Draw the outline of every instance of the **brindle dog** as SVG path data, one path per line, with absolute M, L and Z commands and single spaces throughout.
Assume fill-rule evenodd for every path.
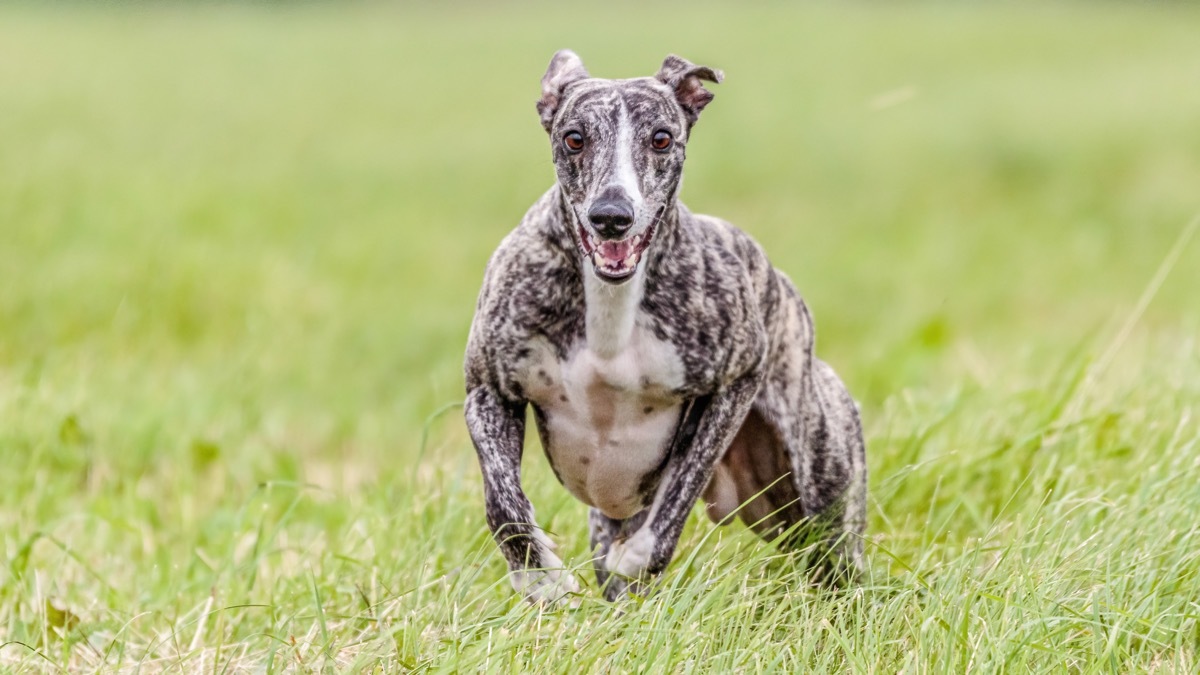
M 508 564 L 513 587 L 533 602 L 554 602 L 578 591 L 578 582 L 563 567 L 521 487 L 520 472 L 527 407 L 531 408 L 548 459 L 561 484 L 590 508 L 589 524 L 597 579 L 608 599 L 639 591 L 668 565 L 692 506 L 701 497 L 712 520 L 725 523 L 733 513 L 769 540 L 816 524 L 828 567 L 851 574 L 861 566 L 866 490 L 864 446 L 857 407 L 832 369 L 813 355 L 814 331 L 810 313 L 789 279 L 773 267 L 755 241 L 728 222 L 690 212 L 677 198 L 690 131 L 713 96 L 700 81 L 721 82 L 722 72 L 669 55 L 655 77 L 615 80 L 591 78 L 574 52 L 559 51 L 548 66 L 537 108 L 550 139 L 558 180 L 503 241 L 488 264 L 467 347 L 465 416 L 483 473 L 487 521 Z

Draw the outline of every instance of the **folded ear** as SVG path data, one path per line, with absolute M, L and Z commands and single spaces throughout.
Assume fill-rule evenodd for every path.
M 555 53 L 541 82 L 542 95 L 537 104 L 537 109 L 543 126 L 549 133 L 554 116 L 562 99 L 562 93 L 568 85 L 589 77 L 580 58 L 571 50 L 561 50 Z
M 698 66 L 676 55 L 667 56 L 655 77 L 674 90 L 677 100 L 687 116 L 690 125 L 695 123 L 704 108 L 715 96 L 701 85 L 701 79 L 720 84 L 724 77 L 722 72 L 705 66 Z

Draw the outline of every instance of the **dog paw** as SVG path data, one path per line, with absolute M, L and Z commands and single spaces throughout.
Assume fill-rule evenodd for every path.
M 644 576 L 650 565 L 656 543 L 655 537 L 646 528 L 642 528 L 625 540 L 612 542 L 605 559 L 605 566 L 611 572 L 630 579 L 638 579 Z
M 546 569 L 527 569 L 510 572 L 510 580 L 515 590 L 533 604 L 549 607 L 563 606 L 576 607 L 580 605 L 580 586 L 574 575 L 564 569 L 548 568 Z

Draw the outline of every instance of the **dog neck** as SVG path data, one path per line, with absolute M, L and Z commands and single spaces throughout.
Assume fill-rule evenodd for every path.
M 585 313 L 585 338 L 588 349 L 605 359 L 615 357 L 630 346 L 645 291 L 647 277 L 673 243 L 678 222 L 678 201 L 672 199 L 658 225 L 660 229 L 647 253 L 632 278 L 620 285 L 612 285 L 599 279 L 591 265 L 578 254 L 572 233 L 577 226 L 576 215 L 564 195 L 559 194 L 559 204 L 566 237 L 571 243 L 563 248 L 573 251 L 570 257 L 575 263 L 583 282 Z
M 588 264 L 582 272 L 584 281 L 585 322 L 586 340 L 589 349 L 603 358 L 613 358 L 630 347 L 637 316 L 644 294 L 646 270 L 644 265 L 640 265 L 632 278 L 620 285 L 609 284 L 599 279 Z

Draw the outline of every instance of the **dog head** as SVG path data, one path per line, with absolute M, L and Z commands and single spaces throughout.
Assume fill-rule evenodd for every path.
M 633 277 L 646 250 L 652 245 L 657 231 L 674 202 L 681 179 L 688 136 L 699 115 L 714 96 L 701 85 L 701 80 L 721 82 L 722 72 L 693 64 L 675 55 L 667 56 L 656 76 L 621 80 L 591 78 L 577 55 L 565 49 L 555 54 L 542 81 L 542 96 L 537 105 L 543 126 L 549 134 L 559 184 L 574 217 L 571 224 L 576 244 L 600 280 L 619 284 Z

